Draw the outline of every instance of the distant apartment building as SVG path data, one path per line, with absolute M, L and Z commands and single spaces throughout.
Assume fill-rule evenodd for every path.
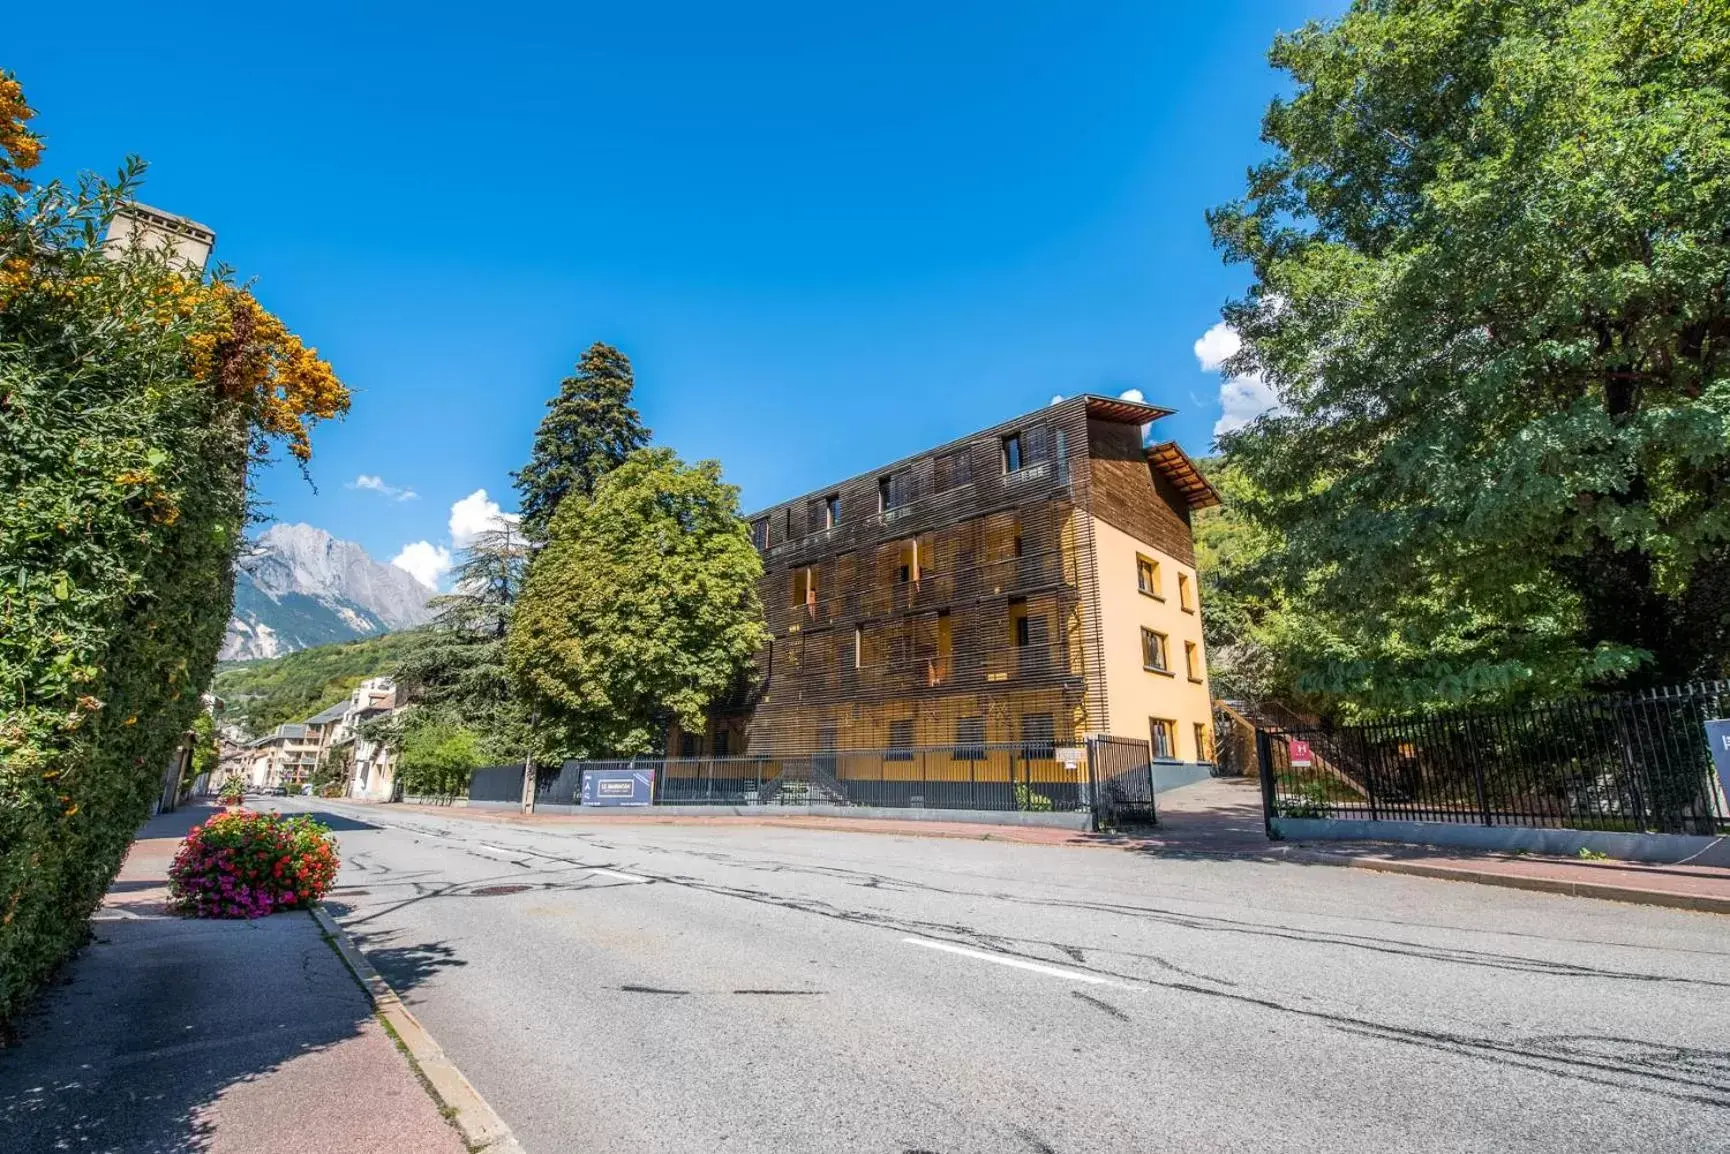
M 324 755 L 328 758 L 341 759 L 347 767 L 344 795 L 369 800 L 390 800 L 394 792 L 395 765 L 393 752 L 384 743 L 369 741 L 359 735 L 358 728 L 363 722 L 391 714 L 397 707 L 396 684 L 390 678 L 376 677 L 362 682 L 352 693 L 348 700 L 333 708 L 341 711 L 327 732 Z
M 396 685 L 390 678 L 378 677 L 361 682 L 345 699 L 299 722 L 284 724 L 248 744 L 239 756 L 242 769 L 253 788 L 266 789 L 283 786 L 295 791 L 310 781 L 317 766 L 337 756 L 348 764 L 344 792 L 350 796 L 383 800 L 390 798 L 394 783 L 394 759 L 388 747 L 360 738 L 356 730 L 363 721 L 392 712 L 396 706 Z
M 317 763 L 320 750 L 320 734 L 303 723 L 285 723 L 249 743 L 244 754 L 244 772 L 251 786 L 256 789 L 269 789 L 280 785 L 294 787 L 306 781 Z
M 1191 524 L 1191 512 L 1220 502 L 1215 492 L 1174 442 L 1144 446 L 1144 429 L 1172 410 L 1102 396 L 1078 396 L 757 513 L 749 520 L 766 569 L 759 587 L 773 641 L 759 657 L 757 683 L 714 711 L 704 733 L 670 732 L 669 752 L 688 756 L 886 750 L 872 772 L 891 775 L 904 750 L 945 746 L 956 773 L 990 773 L 988 747 L 1011 746 L 1037 758 L 1102 734 L 1149 741 L 1156 763 L 1204 767 L 1211 757 L 1211 713 Z

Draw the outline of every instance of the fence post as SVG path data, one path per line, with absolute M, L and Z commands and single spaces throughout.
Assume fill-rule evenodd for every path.
M 1482 759 L 1480 755 L 1475 726 L 1471 718 L 1466 718 L 1465 723 L 1466 750 L 1472 761 L 1476 798 L 1482 822 L 1486 827 L 1493 826 L 1487 794 Z
M 1255 735 L 1255 740 L 1264 812 L 1264 827 L 1269 840 L 1280 840 L 1273 824 L 1275 805 L 1275 782 L 1272 762 L 1271 739 L 1267 731 L 1257 728 Z
M 1370 762 L 1367 734 L 1367 726 L 1361 724 L 1357 727 L 1360 751 L 1360 768 L 1366 793 L 1371 821 L 1378 820 L 1378 808 L 1376 800 L 1375 774 Z

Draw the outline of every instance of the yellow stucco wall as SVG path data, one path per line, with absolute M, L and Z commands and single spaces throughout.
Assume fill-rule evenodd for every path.
M 1206 760 L 1209 752 L 1196 750 L 1195 725 L 1206 725 L 1211 742 L 1211 699 L 1207 682 L 1197 579 L 1194 568 L 1102 521 L 1092 517 L 1108 730 L 1113 735 L 1150 740 L 1150 719 L 1159 718 L 1175 722 L 1176 758 L 1186 761 Z M 1167 635 L 1169 675 L 1145 670 L 1143 665 L 1141 629 L 1145 627 Z M 1137 555 L 1157 561 L 1162 601 L 1139 591 L 1137 580 Z M 1194 644 L 1199 681 L 1190 680 L 1185 667 L 1185 641 Z M 1181 572 L 1189 580 L 1192 612 L 1180 606 L 1178 576 Z

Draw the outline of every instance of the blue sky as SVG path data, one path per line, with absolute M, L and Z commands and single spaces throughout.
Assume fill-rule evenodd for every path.
M 1246 280 L 1211 249 L 1202 213 L 1241 192 L 1267 100 L 1282 88 L 1264 57 L 1275 32 L 1338 13 L 1343 2 L 1055 3 L 702 4 L 644 1 L 629 5 L 178 5 L 146 18 L 133 6 L 90 4 L 73 27 L 50 5 L 12 13 L 3 64 L 20 76 L 48 143 L 43 175 L 113 169 L 128 151 L 152 162 L 143 200 L 213 226 L 221 259 L 255 282 L 259 298 L 326 355 L 355 392 L 351 416 L 315 432 L 314 490 L 288 465 L 269 469 L 258 486 L 272 516 L 315 523 L 387 560 L 414 541 L 424 566 L 493 501 L 512 508 L 509 472 L 523 463 L 546 399 L 586 345 L 606 339 L 634 360 L 640 408 L 658 440 L 690 459 L 719 457 L 748 509 L 771 503 L 1079 391 L 1140 391 L 1177 412 L 1154 431 L 1205 453 L 1222 412 L 1220 375 L 1203 369 L 1196 346 Z M 1251 406 L 1254 382 L 1235 383 L 1235 410 Z

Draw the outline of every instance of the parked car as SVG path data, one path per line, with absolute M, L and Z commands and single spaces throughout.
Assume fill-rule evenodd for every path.
M 270 788 L 269 795 L 272 796 L 285 797 L 289 795 L 289 788 L 285 785 L 279 784 Z

